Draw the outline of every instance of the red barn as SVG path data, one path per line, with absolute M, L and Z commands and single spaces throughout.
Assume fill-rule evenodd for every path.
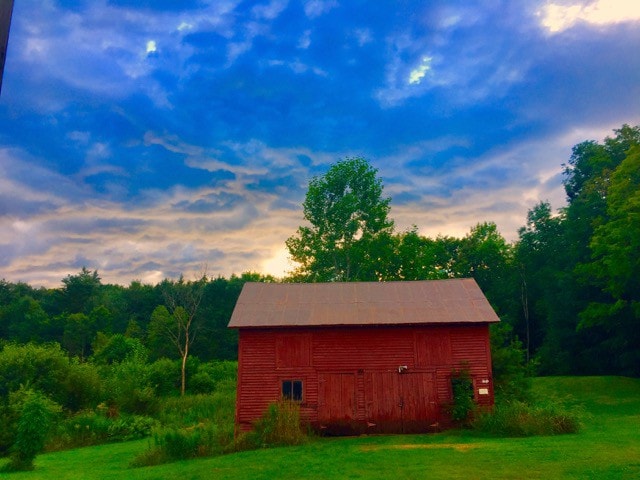
M 310 283 L 306 284 L 245 283 L 228 326 L 239 330 L 239 352 L 236 423 L 243 430 L 250 429 L 252 423 L 262 415 L 270 403 L 285 397 L 300 402 L 302 416 L 316 428 L 335 433 L 426 432 L 449 422 L 446 406 L 452 402 L 452 374 L 455 369 L 468 368 L 472 376 L 475 402 L 488 407 L 493 403 L 493 392 L 488 324 L 500 321 L 473 278 L 444 280 L 403 282 Z

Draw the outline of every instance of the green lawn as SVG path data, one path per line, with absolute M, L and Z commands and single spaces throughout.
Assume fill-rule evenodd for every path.
M 349 479 L 545 479 L 640 479 L 640 379 L 613 377 L 555 377 L 535 379 L 534 392 L 538 395 L 571 395 L 571 402 L 583 405 L 590 417 L 582 433 L 574 435 L 509 439 L 479 437 L 470 432 L 455 431 L 432 435 L 380 436 L 349 438 L 319 439 L 305 446 L 246 452 L 219 457 L 137 469 L 128 468 L 129 461 L 138 453 L 147 448 L 147 440 L 40 455 L 36 460 L 36 471 L 0 476 L 13 479 L 180 479 Z

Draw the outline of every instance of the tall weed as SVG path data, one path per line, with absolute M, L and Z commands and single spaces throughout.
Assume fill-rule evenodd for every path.
M 308 434 L 309 429 L 303 429 L 300 416 L 300 405 L 296 402 L 286 400 L 282 400 L 271 404 L 259 420 L 255 422 L 253 430 L 239 437 L 236 441 L 235 448 L 241 450 L 279 446 L 299 445 L 307 442 L 309 437 Z
M 153 434 L 153 443 L 148 450 L 134 459 L 132 466 L 146 466 L 199 457 L 217 455 L 229 450 L 234 438 L 235 396 L 235 384 L 231 381 L 219 383 L 216 391 L 210 395 L 187 395 L 183 397 L 170 397 L 161 400 L 159 419 L 163 427 L 154 429 Z
M 86 411 L 70 417 L 58 424 L 51 439 L 48 443 L 46 449 L 51 451 L 102 444 L 107 443 L 125 441 L 143 438 L 150 436 L 154 427 L 158 425 L 158 421 L 150 417 L 135 415 L 121 415 L 114 418 L 92 411 Z
M 540 435 L 552 435 L 576 433 L 580 431 L 583 421 L 586 415 L 581 407 L 574 406 L 570 408 L 558 399 L 549 399 L 541 403 L 531 404 L 516 400 L 506 403 L 496 405 L 493 411 L 482 413 L 476 416 L 472 423 L 473 428 L 479 432 L 491 435 L 513 437 L 522 437 Z

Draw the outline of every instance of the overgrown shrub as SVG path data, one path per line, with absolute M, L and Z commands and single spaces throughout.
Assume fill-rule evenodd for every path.
M 15 393 L 16 408 L 19 414 L 16 430 L 15 440 L 11 448 L 10 462 L 4 467 L 9 471 L 33 470 L 33 463 L 36 455 L 42 451 L 49 433 L 53 417 L 59 411 L 59 407 L 41 394 L 31 390 L 23 389 Z
M 490 325 L 490 336 L 494 391 L 497 403 L 515 400 L 527 402 L 530 398 L 531 379 L 535 373 L 536 365 L 535 361 L 526 362 L 525 348 L 513 332 L 513 328 L 505 322 Z
M 181 365 L 179 360 L 171 360 L 166 358 L 162 358 L 154 362 L 149 365 L 149 381 L 154 389 L 157 396 L 162 397 L 179 394 L 180 390 L 181 376 Z
M 476 416 L 472 423 L 473 428 L 479 432 L 491 435 L 514 437 L 520 437 L 540 435 L 554 435 L 580 432 L 585 414 L 583 409 L 575 406 L 570 409 L 561 402 L 555 399 L 550 399 L 542 403 L 532 404 L 515 400 L 496 405 L 493 411 L 482 413 Z
M 17 438 L 19 425 L 22 418 L 25 405 L 33 400 L 43 404 L 46 408 L 48 421 L 52 421 L 57 416 L 61 413 L 61 407 L 56 403 L 41 393 L 27 387 L 21 387 L 17 391 L 11 392 L 8 396 L 4 405 L 0 410 L 0 456 L 7 455 L 14 446 Z
M 110 366 L 108 371 L 109 375 L 106 384 L 106 389 L 107 402 L 121 412 L 133 414 L 146 415 L 152 416 L 158 411 L 158 401 L 149 374 L 149 365 L 143 362 L 131 360 Z
M 453 396 L 452 402 L 449 407 L 452 420 L 462 425 L 466 425 L 470 421 L 475 408 L 473 383 L 470 371 L 466 368 L 459 370 L 455 370 L 452 374 L 451 381 Z
M 66 392 L 65 407 L 74 412 L 84 409 L 88 409 L 95 408 L 101 400 L 102 390 L 102 380 L 96 367 L 90 363 L 80 363 L 75 360 L 70 362 L 70 367 L 67 375 L 64 379 L 62 384 Z
M 135 467 L 154 465 L 176 461 L 211 456 L 223 453 L 229 441 L 227 435 L 221 435 L 219 430 L 215 424 L 207 423 L 185 428 L 159 428 L 154 430 L 153 437 L 154 446 L 137 457 L 130 464 Z
M 260 419 L 255 422 L 254 427 L 252 431 L 242 435 L 236 440 L 236 449 L 239 450 L 280 446 L 298 445 L 308 442 L 308 429 L 304 429 L 301 423 L 300 412 L 300 407 L 298 403 L 286 400 L 282 400 L 275 403 L 270 404 Z
M 158 425 L 158 421 L 150 417 L 137 415 L 126 415 L 113 419 L 108 429 L 108 433 L 110 441 L 126 441 L 144 438 L 151 435 L 154 428 Z
M 158 418 L 164 426 L 186 427 L 209 422 L 219 425 L 225 425 L 226 429 L 233 433 L 234 424 L 236 387 L 233 381 L 219 382 L 216 390 L 211 394 L 186 395 L 181 397 L 168 397 L 160 400 Z
M 154 465 L 178 460 L 219 454 L 232 449 L 234 433 L 235 384 L 231 382 L 220 382 L 215 392 L 209 395 L 188 395 L 161 399 L 158 418 L 163 427 L 153 429 L 153 445 L 145 452 L 134 459 L 132 466 Z
M 203 371 L 199 371 L 193 375 L 190 380 L 188 390 L 190 393 L 201 394 L 205 394 L 209 393 L 213 391 L 215 387 L 215 383 L 208 373 Z
M 93 360 L 98 364 L 111 364 L 129 361 L 140 362 L 146 362 L 148 357 L 147 350 L 139 339 L 128 337 L 122 334 L 109 335 L 99 332 L 100 336 L 94 343 L 94 351 Z
M 219 383 L 231 380 L 237 381 L 237 362 L 231 361 L 212 361 L 198 365 L 197 370 L 190 378 L 188 386 L 188 390 L 192 393 L 209 393 L 215 390 Z
M 132 440 L 150 436 L 153 428 L 158 425 L 158 421 L 150 417 L 135 415 L 123 415 L 113 418 L 108 417 L 105 413 L 90 411 L 86 411 L 73 416 L 59 423 L 51 440 L 47 445 L 47 451 L 95 445 L 106 443 Z

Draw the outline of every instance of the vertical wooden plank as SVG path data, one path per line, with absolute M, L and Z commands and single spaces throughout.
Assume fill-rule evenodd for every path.
M 434 374 L 429 372 L 416 372 L 414 373 L 404 373 L 400 375 L 401 383 L 402 407 L 402 417 L 403 433 L 410 433 L 427 432 L 432 424 L 436 422 L 437 418 L 437 410 L 435 402 L 435 387 Z
M 318 415 L 319 421 L 325 422 L 334 421 L 348 421 L 355 420 L 356 416 L 356 405 L 355 401 L 356 391 L 355 375 L 351 373 L 324 373 L 319 375 L 319 386 Z

